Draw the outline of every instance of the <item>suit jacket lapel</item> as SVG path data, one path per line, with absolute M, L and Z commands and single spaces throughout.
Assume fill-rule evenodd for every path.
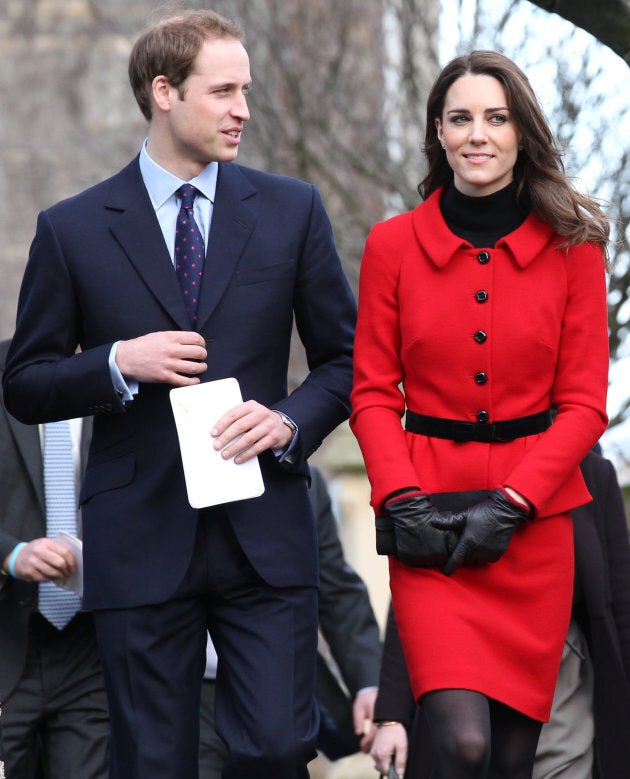
M 43 516 L 46 516 L 45 496 L 43 478 L 43 464 L 40 434 L 38 425 L 24 425 L 12 417 L 3 409 L 10 429 L 23 460 L 24 466 L 33 485 Z M 88 417 L 83 420 L 81 444 L 81 472 L 84 473 L 91 436 L 92 426 L 92 418 Z
M 252 205 L 244 202 L 256 194 L 256 190 L 243 173 L 239 167 L 230 162 L 219 166 L 216 194 L 207 249 L 198 313 L 198 325 L 200 330 L 207 321 L 223 296 L 256 223 L 257 217 Z
M 181 292 L 167 247 L 153 207 L 141 177 L 137 158 L 114 178 L 105 207 L 120 214 L 112 224 L 111 231 L 150 290 L 171 318 L 183 329 L 190 330 L 190 324 L 185 309 Z

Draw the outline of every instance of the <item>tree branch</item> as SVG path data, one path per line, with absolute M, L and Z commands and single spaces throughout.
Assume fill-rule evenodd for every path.
M 529 0 L 535 5 L 551 13 L 555 13 L 585 30 L 621 57 L 630 66 L 630 0 L 607 0 L 603 2 L 593 2 L 593 0 Z

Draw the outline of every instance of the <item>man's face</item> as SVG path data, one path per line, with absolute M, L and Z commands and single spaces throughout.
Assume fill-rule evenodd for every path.
M 179 88 L 169 87 L 171 98 L 167 121 L 167 131 L 171 147 L 172 165 L 177 168 L 192 168 L 197 173 L 212 161 L 230 161 L 236 158 L 244 124 L 250 118 L 246 97 L 251 81 L 248 56 L 242 44 L 235 39 L 218 39 L 205 42 L 196 59 L 192 72 Z

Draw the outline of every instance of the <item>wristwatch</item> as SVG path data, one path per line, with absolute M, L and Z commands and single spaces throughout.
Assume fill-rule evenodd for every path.
M 285 414 L 281 411 L 274 409 L 275 413 L 279 414 L 284 424 L 289 427 L 292 433 L 292 438 L 297 431 L 297 427 L 295 423 Z

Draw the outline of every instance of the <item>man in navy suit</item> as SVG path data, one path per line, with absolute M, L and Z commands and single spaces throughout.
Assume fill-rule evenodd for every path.
M 313 691 L 317 630 L 317 545 L 315 524 L 307 493 L 308 457 L 348 414 L 355 305 L 334 246 L 331 227 L 316 189 L 305 183 L 245 168 L 233 163 L 249 113 L 246 96 L 252 77 L 241 31 L 235 24 L 209 11 L 189 11 L 159 22 L 136 41 L 128 69 L 134 94 L 150 126 L 140 156 L 112 178 L 41 213 L 19 297 L 17 324 L 3 380 L 7 409 L 27 424 L 94 414 L 93 438 L 81 496 L 84 535 L 85 607 L 93 610 L 108 692 L 112 728 L 111 779 L 194 779 L 197 775 L 199 703 L 207 630 L 211 631 L 221 669 L 216 691 L 216 727 L 229 748 L 226 779 L 305 779 L 318 727 Z M 266 488 L 262 496 L 197 511 L 189 506 L 169 396 L 170 388 L 236 376 L 245 401 L 217 420 L 208 444 L 239 463 L 258 455 Z M 193 219 L 206 249 L 197 312 L 189 312 L 174 266 L 176 234 L 185 183 L 195 186 Z M 287 366 L 294 319 L 309 360 L 310 374 L 292 394 L 287 393 Z

